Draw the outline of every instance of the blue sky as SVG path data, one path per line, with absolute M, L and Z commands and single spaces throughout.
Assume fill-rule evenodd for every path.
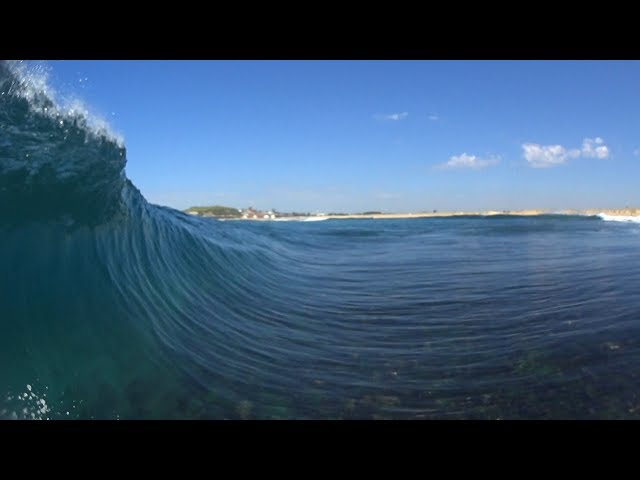
M 640 173 L 640 61 L 105 61 L 49 61 L 49 80 L 59 97 L 77 97 L 125 138 L 128 159 L 127 174 L 149 201 L 182 209 L 195 205 L 222 205 L 291 211 L 399 211 L 546 208 L 611 208 L 640 204 L 637 183 Z

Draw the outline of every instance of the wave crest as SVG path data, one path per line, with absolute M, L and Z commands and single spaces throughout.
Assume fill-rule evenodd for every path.
M 125 179 L 126 151 L 121 140 L 91 119 L 87 111 L 80 108 L 64 110 L 55 102 L 52 94 L 46 85 L 46 76 L 30 70 L 20 62 L 0 62 L 0 219 L 11 224 L 32 220 L 60 220 L 93 224 L 103 222 L 122 208 L 122 191 L 129 184 Z

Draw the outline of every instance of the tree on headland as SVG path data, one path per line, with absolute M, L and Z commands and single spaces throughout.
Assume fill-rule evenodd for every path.
M 236 208 L 221 206 L 206 206 L 204 207 L 192 207 L 186 210 L 187 213 L 196 214 L 199 216 L 208 216 L 222 218 L 237 218 L 241 217 L 240 211 Z

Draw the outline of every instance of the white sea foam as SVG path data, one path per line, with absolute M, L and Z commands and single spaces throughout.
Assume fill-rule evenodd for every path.
M 280 217 L 282 218 L 277 218 L 270 220 L 272 221 L 285 222 L 296 222 L 305 221 L 303 222 L 312 221 L 318 221 L 327 220 L 330 218 L 326 217 L 295 217 L 291 218 L 287 217 Z
M 31 109 L 45 116 L 56 119 L 63 127 L 66 122 L 83 120 L 91 133 L 97 136 L 104 137 L 115 142 L 120 147 L 124 147 L 124 139 L 122 135 L 114 131 L 110 125 L 101 117 L 94 112 L 90 112 L 87 106 L 77 97 L 71 96 L 60 99 L 54 90 L 49 84 L 49 67 L 42 63 L 17 61 L 8 61 L 7 64 L 17 80 L 9 88 L 7 92 L 1 94 L 14 94 L 28 100 Z
M 608 221 L 627 222 L 640 223 L 640 216 L 626 216 L 610 215 L 603 213 L 601 213 L 596 215 L 604 221 Z

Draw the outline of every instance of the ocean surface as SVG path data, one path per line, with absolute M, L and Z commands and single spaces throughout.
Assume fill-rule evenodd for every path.
M 470 217 L 381 220 L 330 220 L 319 222 L 227 222 L 196 218 L 169 208 L 150 205 L 125 175 L 126 151 L 123 142 L 81 112 L 56 105 L 39 76 L 14 63 L 0 64 L 0 419 L 540 419 L 639 418 L 640 406 L 640 223 L 596 216 Z

